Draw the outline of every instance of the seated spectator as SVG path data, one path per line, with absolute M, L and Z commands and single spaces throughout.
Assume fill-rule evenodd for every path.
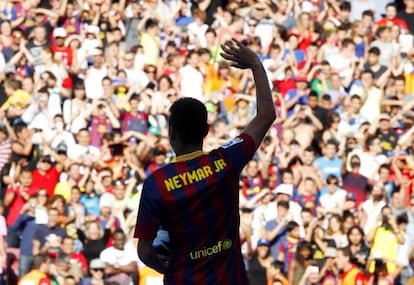
M 98 258 L 91 260 L 89 267 L 90 277 L 84 278 L 82 280 L 81 284 L 83 285 L 87 285 L 104 284 L 104 280 L 105 272 L 104 274 L 105 267 L 104 263 Z
M 114 242 L 114 246 L 104 249 L 100 254 L 100 260 L 104 263 L 105 267 L 105 273 L 107 276 L 106 281 L 113 281 L 118 282 L 121 284 L 128 284 L 132 280 L 136 280 L 138 271 L 138 260 L 137 251 L 126 241 L 126 237 L 125 233 L 121 230 L 116 230 L 113 235 Z

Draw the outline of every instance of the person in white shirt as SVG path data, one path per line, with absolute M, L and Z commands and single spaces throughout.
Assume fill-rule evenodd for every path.
M 113 233 L 114 246 L 107 248 L 101 252 L 100 256 L 100 260 L 104 263 L 105 267 L 106 281 L 118 282 L 120 284 L 134 284 L 132 280 L 134 279 L 137 280 L 138 268 L 138 257 L 137 252 L 135 248 L 131 243 L 127 243 L 127 238 L 125 234 L 122 230 L 118 229 Z
M 98 148 L 90 145 L 91 138 L 88 129 L 83 128 L 79 130 L 76 136 L 77 143 L 73 145 L 68 148 L 68 155 L 70 159 L 77 161 L 80 163 L 90 163 L 95 160 L 99 158 L 100 152 Z
M 103 50 L 97 48 L 92 52 L 93 60 L 93 65 L 87 70 L 84 83 L 85 83 L 86 96 L 90 99 L 101 99 L 103 96 L 103 92 L 102 81 L 104 77 L 108 75 L 108 70 L 104 63 Z
M 385 193 L 383 185 L 378 184 L 373 187 L 371 194 L 371 198 L 362 203 L 362 211 L 361 222 L 360 224 L 363 228 L 365 233 L 369 233 L 373 228 L 377 227 L 378 219 L 379 215 L 381 215 L 381 209 L 387 204 L 384 200 Z
M 342 214 L 342 208 L 345 201 L 347 192 L 339 187 L 338 188 L 339 180 L 337 176 L 331 174 L 327 177 L 326 181 L 328 192 L 324 195 L 320 197 L 320 207 L 316 210 L 320 213 L 324 215 L 330 213 Z
M 198 68 L 199 61 L 199 54 L 193 50 L 188 53 L 187 58 L 187 64 L 179 70 L 181 93 L 182 97 L 191 97 L 199 100 L 204 102 L 205 100 L 203 93 L 203 75 Z

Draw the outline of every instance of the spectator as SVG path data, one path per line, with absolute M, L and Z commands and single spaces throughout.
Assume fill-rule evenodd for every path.
M 64 229 L 58 225 L 58 210 L 55 208 L 50 208 L 48 211 L 48 222 L 46 225 L 40 224 L 37 225 L 34 231 L 33 240 L 33 247 L 32 252 L 35 257 L 38 253 L 42 254 L 46 253 L 55 258 L 56 258 L 60 250 L 61 243 L 66 234 Z
M 50 265 L 51 261 L 47 254 L 38 254 L 33 257 L 33 261 L 32 270 L 26 274 L 20 279 L 18 284 L 21 285 L 25 284 L 25 282 L 29 282 L 37 284 L 43 284 L 41 283 L 50 284 L 51 280 L 48 276 L 48 275 L 50 271 Z
M 20 251 L 18 271 L 19 278 L 23 277 L 27 273 L 30 271 L 33 258 L 33 251 L 32 247 L 33 239 L 34 232 L 36 228 L 35 217 L 35 211 L 36 207 L 37 199 L 36 197 L 31 197 L 27 203 L 21 208 L 20 213 L 17 219 L 11 228 L 17 232 L 21 233 L 22 238 L 20 244 Z
M 264 239 L 259 239 L 257 243 L 257 247 L 255 251 L 250 258 L 249 263 L 249 279 L 251 284 L 265 284 L 267 279 L 267 273 L 272 262 L 273 262 L 273 258 L 271 257 L 269 248 L 270 244 L 268 240 Z
M 349 248 L 342 248 L 338 249 L 337 254 L 335 261 L 339 269 L 343 272 L 341 276 L 340 277 L 340 282 L 343 284 L 366 284 L 366 279 L 364 275 L 351 261 L 351 252 Z
M 105 268 L 105 272 L 107 276 L 106 280 L 118 282 L 124 284 L 128 284 L 132 280 L 136 280 L 137 276 L 138 268 L 138 257 L 136 252 L 130 245 L 126 243 L 126 236 L 122 229 L 114 232 L 113 236 L 114 242 L 114 246 L 104 249 L 100 254 L 100 259 L 104 264 Z
M 104 284 L 104 274 L 105 266 L 103 262 L 99 259 L 98 258 L 91 260 L 91 261 L 89 265 L 89 270 L 91 274 L 91 277 L 85 278 L 83 279 L 81 284 L 84 285 L 103 284 Z

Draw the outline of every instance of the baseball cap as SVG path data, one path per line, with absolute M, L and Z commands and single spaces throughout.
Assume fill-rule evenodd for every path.
M 53 33 L 53 37 L 56 38 L 61 37 L 59 38 L 64 38 L 68 35 L 67 34 L 66 30 L 62 27 L 58 27 L 54 29 Z
M 275 195 L 281 194 L 285 194 L 291 196 L 293 196 L 293 186 L 290 184 L 281 184 L 277 186 L 275 190 Z
M 346 197 L 346 201 L 356 201 L 356 197 L 354 193 L 347 193 Z
M 270 244 L 268 240 L 263 238 L 262 238 L 258 240 L 257 245 L 258 246 L 269 246 Z
M 92 259 L 90 263 L 90 268 L 93 269 L 101 269 L 105 267 L 103 262 L 98 258 L 94 258 L 96 259 Z
M 335 258 L 337 254 L 337 250 L 336 249 L 332 247 L 328 247 L 325 252 L 325 254 L 324 254 L 326 258 Z

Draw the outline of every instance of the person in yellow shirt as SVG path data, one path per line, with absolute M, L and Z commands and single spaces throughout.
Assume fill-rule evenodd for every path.
M 381 211 L 381 216 L 380 214 L 377 220 L 381 223 L 378 227 L 373 227 L 371 231 L 368 233 L 366 238 L 367 242 L 372 242 L 371 253 L 371 258 L 379 258 L 387 260 L 386 265 L 387 269 L 389 273 L 393 273 L 397 268 L 396 262 L 398 255 L 398 249 L 399 245 L 404 244 L 405 238 L 403 234 L 399 229 L 393 216 L 391 208 L 388 206 L 384 206 Z M 375 268 L 375 263 L 370 263 L 368 270 L 371 273 L 373 273 Z
M 27 92 L 21 89 L 22 88 L 22 84 L 19 80 L 15 79 L 7 79 L 4 84 L 5 88 L 5 92 L 8 97 L 6 101 L 1 107 L 2 110 L 6 111 L 9 118 L 13 118 L 19 116 L 21 116 L 26 109 L 29 105 L 31 101 L 31 95 Z
M 146 13 L 137 28 L 139 35 L 140 43 L 143 48 L 145 57 L 145 64 L 149 64 L 157 66 L 160 52 L 160 42 L 158 34 L 159 33 L 158 22 L 150 18 L 150 16 Z M 142 29 L 145 23 L 145 31 L 142 31 Z
M 235 102 L 234 94 L 239 92 L 240 90 L 238 81 L 235 77 L 231 75 L 231 71 L 229 63 L 223 61 L 218 64 L 218 70 L 216 76 L 212 79 L 211 86 L 211 92 L 213 93 L 217 92 L 223 94 L 223 100 L 227 110 L 229 113 L 233 110 Z

